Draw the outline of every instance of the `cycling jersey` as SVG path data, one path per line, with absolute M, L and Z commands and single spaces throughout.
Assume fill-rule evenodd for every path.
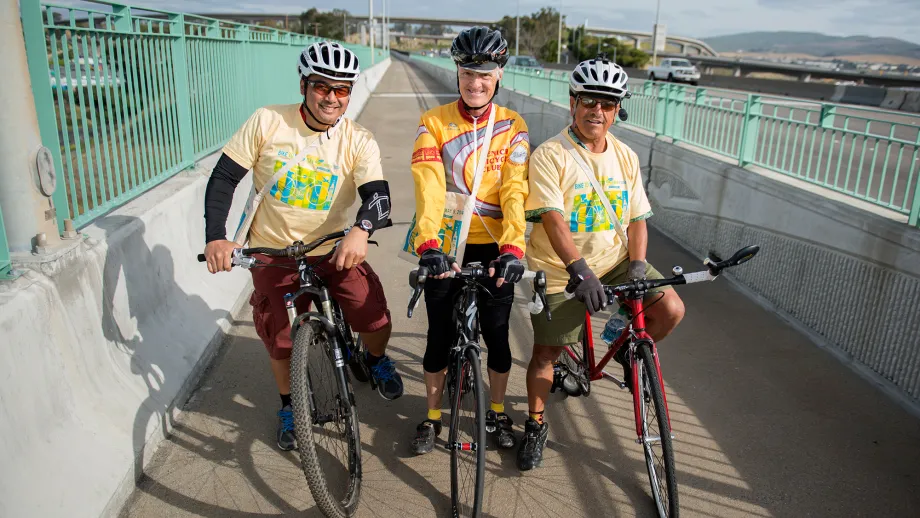
M 487 244 L 497 242 L 501 253 L 511 252 L 521 259 L 525 246 L 524 202 L 527 192 L 527 168 L 529 153 L 529 140 L 526 123 L 517 112 L 492 104 L 481 116 L 473 118 L 458 101 L 432 109 L 422 115 L 418 128 L 411 166 L 415 182 L 416 211 L 416 232 L 412 244 L 419 255 L 427 249 L 442 247 L 440 233 L 445 204 L 445 192 L 470 194 L 474 176 L 472 155 L 475 140 L 483 141 L 490 110 L 496 110 L 492 139 L 479 189 L 476 195 L 476 209 L 479 215 L 473 215 L 467 240 L 468 244 Z
M 607 149 L 602 153 L 593 153 L 581 144 L 576 135 L 567 128 L 558 135 L 539 146 L 531 158 L 529 179 L 530 189 L 526 205 L 528 219 L 534 223 L 527 249 L 527 259 L 530 269 L 546 271 L 548 294 L 563 292 L 569 276 L 562 261 L 554 250 L 542 223 L 541 215 L 548 211 L 556 211 L 562 215 L 571 233 L 575 246 L 597 276 L 603 276 L 627 257 L 627 250 L 616 233 L 615 228 L 597 194 L 581 169 L 559 139 L 567 139 L 576 145 L 575 150 L 591 168 L 625 231 L 630 223 L 646 219 L 653 214 L 641 180 L 638 157 L 630 148 L 607 132 Z
M 358 187 L 383 179 L 379 148 L 372 134 L 349 118 L 343 118 L 331 133 L 332 139 L 310 153 L 273 186 L 256 213 L 250 232 L 250 246 L 281 248 L 299 240 L 306 242 L 346 228 L 348 211 L 355 200 Z M 242 167 L 253 170 L 253 185 L 259 190 L 289 160 L 293 158 L 319 135 L 305 124 L 299 104 L 260 107 L 233 136 L 222 152 Z M 322 254 L 332 249 L 334 243 L 328 243 L 315 250 L 314 254 Z

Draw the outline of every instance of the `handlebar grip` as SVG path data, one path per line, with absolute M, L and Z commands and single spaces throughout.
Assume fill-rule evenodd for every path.
M 569 292 L 566 288 L 563 292 L 564 296 L 566 300 L 570 300 L 576 297 L 574 292 Z
M 206 262 L 207 260 L 204 254 L 198 254 L 197 257 L 198 262 Z
M 535 271 L 525 270 L 525 271 L 522 276 L 522 280 L 528 280 L 533 279 L 537 276 L 537 272 Z

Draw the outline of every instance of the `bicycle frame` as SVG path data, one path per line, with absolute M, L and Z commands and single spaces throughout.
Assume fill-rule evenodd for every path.
M 655 342 L 646 330 L 644 307 L 642 298 L 625 300 L 621 303 L 629 307 L 629 314 L 635 315 L 616 341 L 611 345 L 608 351 L 598 363 L 595 358 L 594 337 L 591 322 L 591 317 L 587 310 L 584 327 L 586 350 L 585 354 L 589 369 L 587 375 L 591 381 L 596 381 L 605 377 L 604 369 L 617 351 L 622 347 L 627 346 L 631 343 L 646 342 L 650 344 L 651 350 L 659 380 L 664 401 L 668 428 L 671 429 L 670 419 L 666 394 Z M 637 435 L 641 438 L 642 434 L 640 418 L 641 406 L 639 390 L 633 390 L 634 411 Z M 631 387 L 639 387 L 639 371 L 634 353 L 629 355 L 632 379 Z M 565 351 L 575 362 L 579 360 L 568 346 Z

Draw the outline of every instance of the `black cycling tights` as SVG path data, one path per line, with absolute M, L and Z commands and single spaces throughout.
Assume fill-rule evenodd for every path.
M 423 366 L 426 372 L 433 373 L 439 372 L 448 366 L 450 348 L 455 342 L 455 326 L 452 319 L 455 298 L 462 288 L 461 281 L 450 279 L 438 280 L 430 279 L 425 282 L 425 300 L 429 324 L 426 349 L 423 362 Z M 504 284 L 501 288 L 496 288 L 494 279 L 479 281 L 488 290 L 488 294 L 480 291 L 479 302 L 479 316 L 480 330 L 487 349 L 487 367 L 498 373 L 505 373 L 510 370 L 512 363 L 509 341 L 509 320 L 513 302 L 514 284 Z M 495 243 L 482 245 L 467 244 L 463 260 L 464 266 L 472 262 L 479 262 L 485 267 L 499 255 L 499 247 Z

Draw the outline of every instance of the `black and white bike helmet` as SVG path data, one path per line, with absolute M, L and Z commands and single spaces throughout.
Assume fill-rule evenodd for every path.
M 359 62 L 355 54 L 351 51 L 338 43 L 325 41 L 313 44 L 303 50 L 299 58 L 298 71 L 302 77 L 308 77 L 313 73 L 330 79 L 354 82 L 358 79 L 360 72 Z
M 499 31 L 490 29 L 482 25 L 461 31 L 452 42 L 451 55 L 454 62 L 460 67 L 484 72 L 504 67 L 508 60 L 508 44 Z
M 570 95 L 575 96 L 582 94 L 592 94 L 610 97 L 620 100 L 631 97 L 628 91 L 628 75 L 621 67 L 614 62 L 601 57 L 580 62 L 570 76 Z

